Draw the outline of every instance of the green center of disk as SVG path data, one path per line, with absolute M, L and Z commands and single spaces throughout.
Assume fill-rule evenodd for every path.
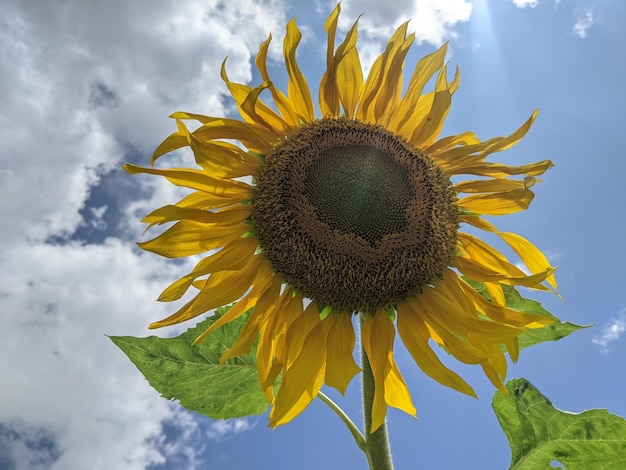
M 305 193 L 317 211 L 319 220 L 344 233 L 351 233 L 361 237 L 374 246 L 384 235 L 402 232 L 406 227 L 406 207 L 413 194 L 406 169 L 392 159 L 385 153 L 375 147 L 363 145 L 334 146 L 324 151 L 307 169 Z

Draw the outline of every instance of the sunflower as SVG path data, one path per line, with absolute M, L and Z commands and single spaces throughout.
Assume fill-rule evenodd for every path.
M 238 302 L 196 341 L 250 310 L 250 316 L 235 344 L 223 355 L 222 361 L 249 352 L 258 338 L 257 363 L 261 387 L 271 405 L 270 426 L 286 424 L 305 409 L 325 384 L 343 392 L 360 369 L 354 361 L 355 333 L 352 319 L 357 312 L 362 317 L 361 340 L 375 380 L 370 433 L 382 425 L 389 405 L 415 416 L 416 411 L 392 352 L 396 331 L 419 367 L 432 378 L 453 389 L 474 396 L 473 388 L 443 364 L 430 346 L 440 345 L 462 363 L 480 365 L 493 385 L 503 391 L 507 366 L 505 352 L 515 361 L 519 352 L 517 337 L 529 329 L 546 325 L 550 320 L 517 311 L 506 305 L 503 285 L 555 291 L 554 268 L 535 246 L 517 234 L 499 231 L 482 217 L 509 214 L 526 209 L 533 197 L 534 178 L 553 166 L 549 160 L 516 167 L 487 161 L 488 156 L 517 144 L 532 126 L 536 112 L 512 135 L 482 141 L 472 132 L 439 137 L 459 80 L 458 70 L 450 82 L 444 62 L 446 46 L 419 60 L 403 94 L 403 69 L 406 56 L 414 40 L 405 23 L 396 30 L 364 79 L 357 48 L 357 20 L 336 48 L 335 43 L 340 5 L 327 18 L 327 67 L 321 79 L 317 116 L 306 79 L 297 64 L 296 50 L 302 36 L 293 19 L 287 25 L 283 48 L 288 81 L 286 94 L 273 85 L 265 63 L 272 35 L 259 48 L 256 63 L 263 82 L 255 88 L 230 81 L 223 63 L 221 75 L 237 105 L 241 120 L 175 112 L 177 128 L 155 151 L 150 169 L 126 164 L 127 172 L 161 175 L 174 184 L 194 190 L 180 202 L 157 209 L 143 220 L 150 226 L 176 222 L 153 240 L 139 244 L 141 248 L 172 259 L 206 253 L 192 271 L 165 289 L 158 300 L 176 301 L 192 286 L 199 292 L 174 314 L 149 326 L 155 328 L 177 324 L 234 301 Z M 198 168 L 154 169 L 154 161 L 167 153 L 190 146 Z M 527 266 L 523 271 L 478 236 L 460 231 L 463 226 L 498 235 Z M 196 120 L 200 125 L 191 132 L 183 121 Z M 462 175 L 474 175 L 480 178 L 451 183 Z M 271 95 L 273 106 L 259 98 L 263 92 Z M 424 92 L 425 85 L 434 78 L 434 91 Z M 280 373 L 283 377 L 277 393 L 273 388 Z

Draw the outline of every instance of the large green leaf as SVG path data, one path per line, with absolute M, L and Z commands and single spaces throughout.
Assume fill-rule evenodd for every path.
M 588 410 L 577 414 L 560 411 L 528 381 L 522 378 L 509 381 L 506 385 L 508 396 L 498 391 L 494 396 L 492 405 L 499 421 L 508 438 L 512 451 L 511 470 L 532 470 L 554 468 L 559 463 L 568 470 L 619 470 L 626 469 L 626 420 L 601 409 Z
M 509 307 L 526 313 L 548 317 L 554 320 L 554 323 L 544 327 L 530 330 L 518 336 L 519 346 L 520 350 L 536 344 L 548 341 L 556 341 L 567 336 L 573 332 L 583 328 L 587 328 L 590 326 L 582 326 L 567 322 L 561 322 L 558 318 L 542 307 L 540 303 L 534 300 L 522 297 L 514 287 L 502 284 L 506 302 Z M 485 297 L 490 300 L 490 297 L 483 283 L 464 278 L 472 286 Z
M 145 338 L 138 338 L 127 336 L 110 337 L 124 352 L 143 374 L 152 386 L 165 398 L 178 400 L 185 408 L 208 416 L 214 419 L 225 419 L 263 413 L 268 407 L 268 403 L 260 388 L 256 365 L 255 353 L 227 360 L 224 364 L 220 364 L 220 357 L 236 340 L 247 319 L 247 314 L 219 328 L 198 345 L 192 345 L 193 341 L 208 327 L 230 309 L 226 307 L 218 310 L 216 314 L 208 318 L 179 336 L 172 338 L 161 338 L 153 336 Z

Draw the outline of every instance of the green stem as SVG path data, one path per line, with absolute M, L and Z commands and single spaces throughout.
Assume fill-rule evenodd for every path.
M 323 392 L 319 391 L 317 395 L 318 398 L 327 405 L 328 405 L 330 409 L 334 411 L 345 424 L 355 440 L 358 447 L 364 452 L 366 452 L 366 442 L 365 438 L 356 425 L 344 411 L 331 399 L 326 395 Z
M 375 388 L 375 383 L 373 374 L 369 360 L 361 339 L 361 365 L 363 370 L 362 377 L 363 407 L 365 426 L 365 436 L 366 446 L 365 450 L 368 460 L 370 470 L 393 470 L 393 465 L 387 431 L 386 421 L 375 432 L 370 433 L 372 418 L 371 420 Z M 359 314 L 361 330 L 362 331 L 364 318 L 363 314 Z

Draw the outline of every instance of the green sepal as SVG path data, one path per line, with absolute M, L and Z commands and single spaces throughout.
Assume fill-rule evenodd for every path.
M 266 155 L 248 150 L 248 152 L 247 153 L 256 157 L 264 163 L 265 163 L 266 159 Z
M 179 336 L 170 338 L 162 338 L 153 336 L 142 338 L 127 336 L 111 336 L 111 340 L 126 354 L 153 387 L 165 398 L 179 401 L 187 409 L 207 416 L 214 419 L 225 419 L 265 413 L 269 405 L 261 389 L 257 372 L 255 346 L 250 354 L 227 360 L 224 364 L 219 363 L 222 354 L 234 344 L 249 316 L 249 312 L 215 330 L 201 343 L 193 345 L 194 340 L 219 318 L 227 312 L 231 307 L 218 308 L 215 314 Z
M 395 322 L 397 318 L 397 312 L 395 308 L 396 307 L 392 307 L 385 310 L 390 319 L 392 323 L 396 323 Z
M 319 311 L 320 320 L 324 320 L 332 311 L 332 307 L 328 306 L 326 306 Z
M 494 395 L 492 406 L 511 446 L 512 456 L 510 470 L 529 470 L 554 468 L 557 462 L 567 469 L 601 470 L 620 470 L 626 468 L 626 420 L 603 409 L 588 410 L 578 414 L 560 411 L 527 380 L 520 378 L 507 382 L 508 396 L 499 391 Z

